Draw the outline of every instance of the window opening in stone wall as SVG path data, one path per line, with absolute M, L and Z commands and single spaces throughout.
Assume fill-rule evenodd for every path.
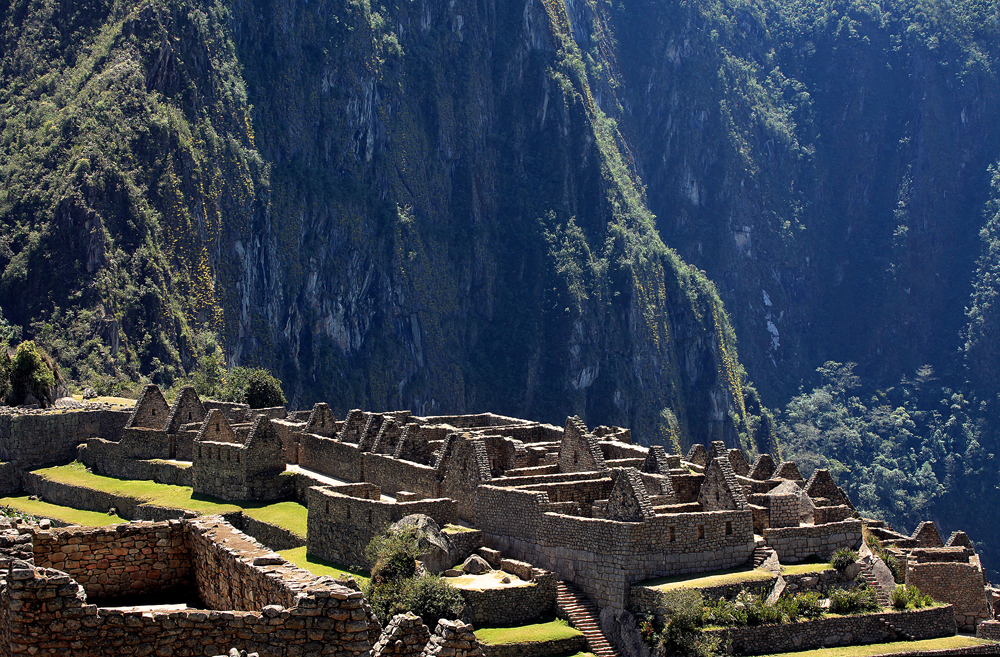
M 698 539 L 704 539 L 705 536 L 704 525 L 699 525 L 698 528 Z
M 719 491 L 715 491 L 715 498 L 718 503 L 720 500 L 720 495 Z
M 369 509 L 368 514 L 368 521 L 370 524 L 373 520 L 373 514 L 372 510 Z
M 575 466 L 578 462 L 578 454 L 575 452 L 574 451 L 573 458 L 573 463 Z
M 670 526 L 669 529 L 669 542 L 674 542 L 676 541 L 675 528 L 676 527 Z
M 200 445 L 198 448 L 198 456 L 200 460 L 202 457 L 202 448 Z
M 192 414 L 193 413 L 189 411 L 188 414 L 188 420 L 191 421 L 193 419 Z
M 154 418 L 156 415 L 156 411 L 155 409 L 151 409 L 151 413 Z
M 346 519 L 350 519 L 351 515 L 351 507 L 347 505 L 346 510 L 345 517 Z
M 236 454 L 236 460 L 237 464 L 240 464 L 240 454 L 238 451 Z
M 727 521 L 726 523 L 725 532 L 726 535 L 732 535 L 732 525 L 731 521 Z

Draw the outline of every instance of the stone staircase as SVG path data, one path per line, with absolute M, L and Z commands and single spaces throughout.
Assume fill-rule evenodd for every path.
M 883 618 L 878 618 L 881 624 L 892 632 L 895 639 L 900 640 L 913 641 L 916 637 L 904 631 L 899 629 L 891 623 Z
M 890 594 L 885 591 L 878 585 L 877 581 L 872 572 L 873 562 L 867 558 L 858 562 L 861 567 L 860 576 L 871 588 L 875 590 L 879 604 L 883 606 L 889 606 L 891 602 Z
M 598 608 L 580 589 L 570 582 L 558 581 L 556 587 L 556 605 L 557 613 L 568 620 L 571 626 L 581 631 L 586 639 L 590 651 L 597 657 L 617 657 L 617 654 L 605 637 L 600 627 Z
M 758 545 L 754 550 L 751 557 L 753 567 L 756 568 L 760 566 L 765 560 L 775 553 L 773 549 L 765 545 Z

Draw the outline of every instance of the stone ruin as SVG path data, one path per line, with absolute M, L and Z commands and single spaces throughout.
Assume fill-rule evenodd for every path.
M 761 453 L 750 463 L 743 453 L 720 442 L 693 446 L 685 457 L 633 444 L 630 431 L 614 427 L 589 428 L 573 416 L 562 427 L 487 413 L 455 416 L 415 416 L 407 411 L 376 413 L 353 410 L 338 421 L 325 403 L 300 413 L 271 408 L 261 412 L 199 399 L 193 390 L 183 390 L 170 408 L 156 388 L 148 386 L 117 437 L 89 437 L 79 448 L 79 459 L 96 471 L 115 476 L 151 479 L 194 486 L 195 491 L 230 500 L 296 499 L 308 506 L 308 551 L 312 556 L 365 567 L 364 547 L 383 527 L 413 514 L 424 514 L 441 526 L 465 526 L 447 535 L 458 561 L 473 553 L 508 564 L 524 563 L 529 579 L 535 571 L 574 583 L 603 607 L 625 609 L 630 583 L 653 578 L 728 568 L 750 563 L 757 554 L 773 551 L 782 563 L 829 557 L 838 549 L 859 547 L 863 521 L 827 470 L 816 470 L 806 482 L 795 465 Z M 933 583 L 945 563 L 960 565 L 951 581 L 973 582 L 978 560 L 970 545 L 934 546 L 932 527 L 923 526 L 911 537 L 885 539 L 892 549 L 907 550 L 907 575 L 945 596 L 952 594 Z M 973 627 L 990 613 L 968 600 L 955 606 L 963 627 Z M 395 624 L 397 633 L 413 627 L 412 618 Z

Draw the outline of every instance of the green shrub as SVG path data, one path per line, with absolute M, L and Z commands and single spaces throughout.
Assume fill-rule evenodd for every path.
M 416 560 L 419 555 L 417 540 L 417 529 L 413 527 L 407 527 L 398 532 L 387 529 L 373 538 L 366 548 L 366 557 L 371 565 L 371 581 L 377 585 L 393 583 L 413 577 L 416 571 Z
M 679 656 L 708 657 L 717 653 L 720 640 L 702 635 L 700 629 L 706 622 L 708 615 L 708 609 L 700 592 L 688 589 L 676 589 L 663 592 L 661 599 L 661 607 L 664 613 L 665 623 L 656 646 L 660 654 L 667 656 Z
M 55 402 L 54 393 L 58 369 L 54 362 L 37 347 L 33 341 L 26 341 L 18 345 L 14 358 L 10 361 L 8 393 L 6 397 L 8 405 L 22 405 L 30 392 L 43 406 Z
M 830 604 L 830 611 L 840 614 L 851 614 L 877 610 L 881 607 L 878 602 L 876 592 L 870 586 L 862 586 L 851 589 L 835 589 L 829 594 Z
M 283 405 L 287 401 L 281 387 L 281 382 L 264 368 L 237 367 L 228 372 L 220 395 L 223 401 L 246 403 L 252 408 L 265 408 Z
M 896 587 L 891 594 L 891 602 L 894 608 L 898 609 L 913 608 L 921 608 L 933 604 L 933 599 L 929 596 L 924 594 L 915 586 L 910 586 L 902 585 Z
M 855 551 L 845 548 L 841 548 L 834 553 L 830 561 L 832 567 L 841 572 L 857 561 L 858 555 Z
M 444 619 L 456 619 L 460 617 L 464 608 L 464 599 L 459 591 L 450 585 L 445 579 L 438 576 L 430 575 L 409 580 L 405 583 L 401 599 L 401 605 L 406 611 L 411 611 L 421 617 L 424 624 L 431 628 L 436 627 L 439 620 Z

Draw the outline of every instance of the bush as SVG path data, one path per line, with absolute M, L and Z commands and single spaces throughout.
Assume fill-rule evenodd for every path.
M 3 369 L 9 372 L 9 385 L 2 386 L 7 389 L 6 402 L 11 405 L 19 405 L 24 403 L 29 393 L 35 397 L 42 406 L 51 405 L 55 400 L 55 389 L 58 372 L 57 367 L 49 357 L 40 351 L 33 341 L 26 341 L 18 345 L 14 358 L 10 362 L 9 371 L 4 363 Z
M 829 593 L 830 611 L 840 614 L 851 614 L 877 610 L 881 607 L 878 602 L 876 592 L 868 586 L 861 586 L 853 589 L 835 589 Z
M 902 585 L 895 588 L 891 595 L 891 602 L 894 608 L 898 609 L 913 608 L 921 608 L 933 604 L 933 599 L 929 596 L 922 593 L 917 587 Z
M 281 387 L 281 382 L 264 368 L 237 367 L 227 373 L 225 383 L 222 388 L 221 399 L 225 401 L 248 404 L 252 409 L 265 408 L 284 405 L 287 401 Z
M 404 610 L 411 611 L 421 617 L 424 624 L 430 628 L 436 627 L 439 620 L 444 619 L 458 619 L 462 613 L 465 605 L 464 599 L 459 591 L 447 583 L 445 579 L 434 575 L 428 575 L 406 581 L 401 598 L 401 605 Z
M 830 562 L 831 566 L 840 572 L 842 572 L 857 561 L 858 555 L 855 551 L 846 548 L 842 548 L 834 552 Z
M 398 532 L 387 529 L 373 538 L 366 548 L 365 555 L 371 565 L 371 581 L 376 585 L 397 583 L 402 580 L 414 577 L 416 570 L 416 560 L 419 555 L 417 540 L 417 529 L 413 527 L 407 527 Z
M 717 653 L 720 640 L 707 637 L 701 634 L 700 629 L 705 623 L 709 613 L 702 596 L 698 591 L 686 589 L 678 589 L 664 592 L 661 598 L 661 605 L 665 618 L 665 624 L 656 646 L 660 653 L 666 656 L 679 655 L 695 657 L 708 657 Z
M 824 611 L 820 603 L 821 597 L 819 593 L 815 592 L 807 592 L 798 594 L 793 597 L 780 597 L 775 606 L 782 614 L 783 622 L 794 623 L 801 619 L 799 618 L 811 619 L 819 617 Z

